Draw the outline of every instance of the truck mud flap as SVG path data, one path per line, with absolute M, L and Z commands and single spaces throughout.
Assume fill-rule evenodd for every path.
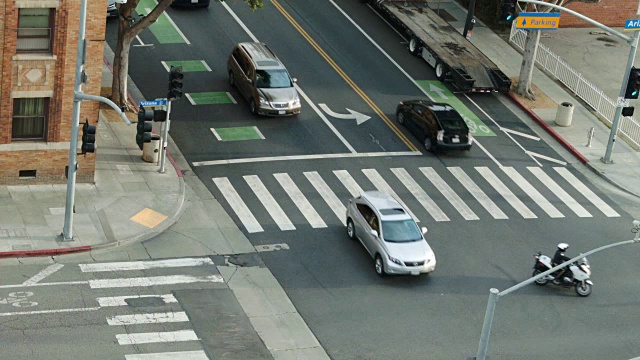
M 464 92 L 471 91 L 474 85 L 475 81 L 464 69 L 460 68 L 451 68 L 450 73 L 452 79 L 454 83 L 458 89 Z
M 507 75 L 503 73 L 500 69 L 495 68 L 493 69 L 489 69 L 489 73 L 494 84 L 498 91 L 503 92 L 509 92 L 511 85 L 511 81 Z

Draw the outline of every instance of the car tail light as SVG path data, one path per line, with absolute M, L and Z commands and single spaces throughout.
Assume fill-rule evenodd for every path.
M 473 139 L 473 136 L 471 131 L 469 131 L 468 134 L 468 142 L 470 145 Z
M 444 132 L 445 131 L 441 130 L 439 132 L 438 130 L 437 136 L 437 140 L 438 142 L 442 142 L 444 137 Z

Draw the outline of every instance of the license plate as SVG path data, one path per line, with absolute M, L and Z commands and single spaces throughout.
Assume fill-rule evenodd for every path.
M 416 270 L 412 270 L 411 273 L 411 275 L 419 275 L 420 273 L 420 272 Z
M 460 143 L 460 139 L 458 138 L 452 138 L 451 141 L 452 139 L 452 143 Z
M 197 3 L 200 1 L 198 0 L 191 0 L 191 3 Z
M 286 111 L 284 110 L 279 110 L 278 113 L 279 114 L 281 115 L 286 114 Z

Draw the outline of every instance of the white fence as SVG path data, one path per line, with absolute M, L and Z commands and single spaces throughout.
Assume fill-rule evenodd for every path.
M 570 67 L 565 61 L 540 43 L 536 55 L 536 63 L 543 69 L 566 86 L 578 97 L 588 104 L 599 117 L 611 125 L 615 114 L 616 105 L 616 101 L 610 98 L 594 85 L 582 76 L 583 75 Z M 640 122 L 632 117 L 622 117 L 620 123 L 618 135 L 624 138 L 630 145 L 636 149 L 640 149 Z M 516 28 L 514 21 L 510 35 L 510 41 L 523 51 L 524 49 L 527 32 Z

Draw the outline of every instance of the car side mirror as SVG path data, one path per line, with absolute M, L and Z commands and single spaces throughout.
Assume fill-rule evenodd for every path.
M 378 237 L 378 233 L 377 231 L 372 229 L 371 231 L 371 235 L 372 235 L 377 238 Z
M 295 83 L 297 83 L 297 78 L 292 78 L 292 82 Z
M 423 237 L 427 232 L 428 230 L 426 227 L 422 227 L 421 229 Z

